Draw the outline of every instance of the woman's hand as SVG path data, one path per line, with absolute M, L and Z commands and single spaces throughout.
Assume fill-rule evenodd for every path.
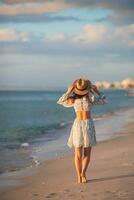
M 73 91 L 74 87 L 73 85 L 70 85 L 68 88 L 66 93 L 69 94 Z

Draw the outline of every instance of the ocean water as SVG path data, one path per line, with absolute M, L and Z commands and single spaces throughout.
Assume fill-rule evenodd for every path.
M 9 171 L 12 171 L 28 166 L 36 164 L 37 166 L 42 159 L 46 159 L 54 155 L 61 151 L 67 151 L 67 147 L 65 147 L 65 143 L 69 134 L 70 128 L 72 124 L 75 114 L 73 108 L 65 108 L 57 104 L 56 102 L 61 95 L 62 95 L 64 91 L 0 91 L 0 161 L 0 171 L 1 173 Z M 121 113 L 123 111 L 129 114 L 134 105 L 134 97 L 128 95 L 128 90 L 102 90 L 107 97 L 109 103 L 104 105 L 94 106 L 92 110 L 92 116 L 97 126 L 101 133 L 100 140 L 104 140 L 108 138 L 111 130 L 106 129 L 106 124 L 103 123 L 105 118 L 108 118 L 108 116 L 113 116 L 117 117 L 117 113 Z M 106 135 L 104 132 L 104 126 L 108 133 Z M 121 116 L 123 114 L 118 114 Z

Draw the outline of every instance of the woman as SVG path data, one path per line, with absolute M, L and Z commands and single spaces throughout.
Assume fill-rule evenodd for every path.
M 75 164 L 76 170 L 78 177 L 78 183 L 87 183 L 86 172 L 90 159 L 91 150 L 92 146 L 96 145 L 96 135 L 93 121 L 91 117 L 91 109 L 92 105 L 96 105 L 100 104 L 101 105 L 107 102 L 104 95 L 98 91 L 97 87 L 96 86 L 91 84 L 90 80 L 83 78 L 81 78 L 77 80 L 69 87 L 68 88 L 67 92 L 62 95 L 57 102 L 57 103 L 62 105 L 66 107 L 74 107 L 75 112 L 76 114 L 76 118 L 71 129 L 70 135 L 67 143 L 70 148 L 74 145 L 75 151 Z M 95 92 L 98 96 L 97 98 L 94 94 Z

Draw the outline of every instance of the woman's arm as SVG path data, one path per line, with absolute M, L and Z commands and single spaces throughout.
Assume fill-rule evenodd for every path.
M 59 104 L 63 105 L 65 107 L 72 107 L 74 103 L 74 98 L 71 97 L 72 89 L 73 91 L 73 86 L 69 86 L 67 91 L 65 92 L 67 93 L 65 93 L 61 96 L 57 102 Z
M 90 102 L 94 105 L 101 105 L 109 103 L 108 102 L 108 101 L 103 93 L 101 92 L 99 96 L 96 97 L 96 96 L 90 93 L 89 96 Z
M 90 100 L 93 105 L 102 105 L 108 103 L 108 102 L 105 95 L 101 92 L 98 90 L 97 86 L 92 84 L 91 87 L 89 95 Z M 94 94 L 94 93 L 98 95 L 96 97 Z

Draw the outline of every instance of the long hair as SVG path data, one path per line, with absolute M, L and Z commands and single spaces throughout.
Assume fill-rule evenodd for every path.
M 83 95 L 79 95 L 73 92 L 72 97 L 72 98 L 76 99 L 81 98 L 85 96 L 87 96 L 87 94 Z

